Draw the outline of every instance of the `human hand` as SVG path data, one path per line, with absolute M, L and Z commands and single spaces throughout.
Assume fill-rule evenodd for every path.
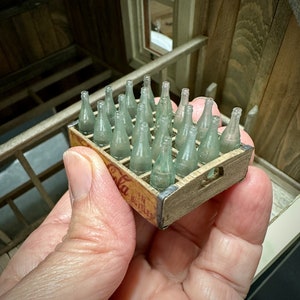
M 234 299 L 245 298 L 261 254 L 261 246 L 268 223 L 271 206 L 272 193 L 270 181 L 262 171 L 250 166 L 246 178 L 242 181 L 204 204 L 163 231 L 158 230 L 132 211 L 122 198 L 103 163 L 93 150 L 82 147 L 77 147 L 67 151 L 64 157 L 71 192 L 64 195 L 43 223 L 23 244 L 1 276 L 0 283 L 0 295 L 3 294 L 3 299 L 101 299 L 158 299 Z

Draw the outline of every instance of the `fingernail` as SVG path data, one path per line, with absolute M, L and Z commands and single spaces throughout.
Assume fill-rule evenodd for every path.
M 64 153 L 63 158 L 69 184 L 69 191 L 71 198 L 71 202 L 76 201 L 85 198 L 89 192 L 91 187 L 92 181 L 92 170 L 91 163 L 84 157 L 78 153 L 71 150 L 69 150 Z

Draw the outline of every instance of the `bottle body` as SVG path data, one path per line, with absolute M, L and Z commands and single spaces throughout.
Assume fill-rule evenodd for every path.
M 197 127 L 198 131 L 197 138 L 200 142 L 204 138 L 207 132 L 212 121 L 212 107 L 214 102 L 212 98 L 207 98 L 205 102 L 205 104 L 203 112 L 197 122 Z
M 184 119 L 184 114 L 185 106 L 188 105 L 189 101 L 189 89 L 187 88 L 183 88 L 181 92 L 181 97 L 180 102 L 175 114 L 174 119 L 173 127 L 178 131 L 182 124 Z
M 92 134 L 94 129 L 95 119 L 95 117 L 90 104 L 89 101 L 89 95 L 88 91 L 82 91 L 81 94 L 81 107 L 79 115 L 78 123 L 79 131 L 85 135 Z
M 240 136 L 239 122 L 241 117 L 242 109 L 238 107 L 234 107 L 232 111 L 231 116 L 229 123 L 221 135 L 220 140 L 220 150 L 222 153 L 226 153 L 235 149 L 239 148 L 241 143 Z
M 122 112 L 116 111 L 115 116 L 115 127 L 112 135 L 112 139 L 110 145 L 110 155 L 114 157 L 115 159 L 120 160 L 130 156 L 131 152 L 130 144 L 129 140 L 124 124 L 123 117 L 121 116 Z
M 125 90 L 126 88 L 125 95 L 125 100 L 128 111 L 131 117 L 132 118 L 134 118 L 136 116 L 137 110 L 137 103 L 134 95 L 133 88 L 133 81 L 131 80 L 127 80 Z
M 152 186 L 159 191 L 164 191 L 164 190 L 175 182 L 175 171 L 173 162 L 172 158 L 171 145 L 172 142 L 170 137 L 166 137 L 162 146 L 162 147 L 161 151 L 158 157 L 153 166 L 150 177 L 150 185 Z
M 114 121 L 116 109 L 115 104 L 113 98 L 113 91 L 111 86 L 106 86 L 105 89 L 105 103 L 107 116 L 111 125 L 113 126 L 115 123 L 115 121 Z
M 98 114 L 95 121 L 93 140 L 98 146 L 103 147 L 110 144 L 110 142 L 112 138 L 112 131 L 111 126 L 106 113 L 105 105 L 104 101 L 98 101 L 97 106 Z
M 152 167 L 152 155 L 151 150 L 148 139 L 148 134 L 149 130 L 148 123 L 144 121 L 141 125 L 140 129 L 140 133 L 137 140 L 133 146 L 133 147 L 130 160 L 129 169 L 133 171 L 135 174 L 140 175 L 149 171 L 151 171 Z

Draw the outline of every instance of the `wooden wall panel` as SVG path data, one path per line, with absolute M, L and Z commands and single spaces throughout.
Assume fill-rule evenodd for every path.
M 239 106 L 245 111 L 249 101 L 251 92 L 267 40 L 277 6 L 277 1 L 242 0 L 240 6 L 234 35 L 231 47 L 231 53 L 228 63 L 228 67 L 223 92 L 221 109 L 224 114 L 230 116 L 231 111 L 234 106 Z
M 25 10 L 23 4 L 18 7 L 1 12 L 2 19 L 0 19 L 0 51 L 1 65 L 0 76 L 4 76 L 32 64 L 61 49 L 68 47 L 73 43 L 73 39 L 64 6 L 64 2 L 57 0 L 52 0 L 48 1 L 44 1 Z
M 66 5 L 68 12 L 69 18 L 72 24 L 73 33 L 76 43 L 94 55 L 105 64 L 109 65 L 113 69 L 120 71 L 122 73 L 126 73 L 131 70 L 128 65 L 126 57 L 124 37 L 120 2 L 116 1 L 78 0 L 79 1 L 65 0 Z
M 254 137 L 256 148 L 256 153 L 296 180 L 300 181 L 300 85 L 300 53 L 299 49 L 300 41 L 300 28 L 294 16 L 291 16 L 289 24 L 280 51 L 278 55 L 263 98 L 260 106 L 260 110 Z
M 203 96 L 206 89 L 212 82 L 216 82 L 218 84 L 218 88 L 216 98 L 217 103 L 220 104 L 222 99 L 222 94 L 227 68 L 228 61 L 230 53 L 232 40 L 236 24 L 237 15 L 239 10 L 240 0 L 231 0 L 229 6 L 227 1 L 214 0 L 209 2 L 207 21 L 207 30 L 203 33 L 209 37 L 206 49 L 206 54 L 203 78 L 202 88 L 201 92 Z

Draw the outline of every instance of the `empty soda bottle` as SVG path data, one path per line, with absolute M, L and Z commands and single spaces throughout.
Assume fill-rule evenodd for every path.
M 189 104 L 189 89 L 187 88 L 183 88 L 181 92 L 181 97 L 179 105 L 175 113 L 174 118 L 174 122 L 173 127 L 177 130 L 180 128 L 184 118 L 184 112 L 185 106 Z
M 109 145 L 112 138 L 112 132 L 111 125 L 108 119 L 106 112 L 105 102 L 103 101 L 98 101 L 97 106 L 98 114 L 95 121 L 93 140 L 98 146 L 102 147 L 108 145 Z
M 92 110 L 91 106 L 89 102 L 89 95 L 88 91 L 82 91 L 81 94 L 81 107 L 79 115 L 78 124 L 79 131 L 85 135 L 92 134 L 94 129 L 95 117 Z
M 134 145 L 138 138 L 140 134 L 141 124 L 144 122 L 146 122 L 145 115 L 144 103 L 139 103 L 137 108 L 137 112 L 135 124 L 133 128 L 132 137 L 132 145 Z M 148 137 L 149 144 L 151 144 L 151 137 L 150 130 L 147 131 L 149 132 L 147 133 Z M 148 126 L 148 130 L 149 128 Z
M 132 136 L 133 126 L 131 117 L 127 108 L 125 96 L 124 94 L 121 94 L 118 96 L 119 110 L 122 114 L 121 114 L 123 117 L 124 123 L 126 130 L 128 136 Z
M 212 121 L 212 107 L 214 102 L 212 98 L 207 98 L 205 102 L 205 104 L 203 112 L 198 120 L 197 125 L 198 130 L 197 139 L 200 141 L 204 138 Z
M 198 159 L 198 158 L 195 141 L 196 141 L 197 130 L 196 126 L 192 125 L 189 130 L 188 137 L 185 144 L 178 153 L 176 157 L 175 164 L 175 171 L 177 175 L 181 177 L 185 177 L 186 176 L 192 172 L 197 169 Z
M 128 80 L 126 81 L 125 92 L 125 100 L 128 111 L 131 117 L 132 118 L 134 118 L 136 116 L 137 110 L 137 104 L 133 90 L 133 82 L 132 80 Z
M 173 162 L 172 157 L 172 141 L 170 137 L 166 137 L 162 146 L 161 152 L 160 153 L 158 157 L 153 166 L 150 177 L 150 185 L 152 186 L 159 191 L 164 191 L 164 190 L 175 182 L 175 171 Z
M 153 127 L 154 123 L 153 120 L 153 116 L 151 107 L 148 96 L 148 88 L 146 87 L 142 87 L 141 90 L 140 103 L 143 103 L 145 107 L 145 117 L 148 124 L 149 128 Z
M 110 155 L 116 159 L 119 160 L 123 159 L 130 156 L 131 152 L 130 144 L 129 140 L 124 124 L 123 117 L 121 116 L 121 112 L 117 111 L 116 110 L 115 117 L 115 127 L 113 132 L 112 139 L 110 145 Z
M 133 146 L 133 147 L 130 160 L 129 169 L 132 170 L 135 174 L 140 175 L 147 172 L 151 170 L 152 166 L 152 155 L 151 150 L 148 139 L 149 128 L 147 122 L 143 122 L 141 125 L 140 129 L 140 133 L 137 140 Z
M 170 82 L 166 81 L 163 81 L 162 86 L 161 94 L 160 99 L 157 105 L 156 109 L 157 119 L 160 114 L 161 114 L 163 104 L 164 105 L 166 105 L 168 114 L 173 115 L 172 106 L 170 96 Z M 167 102 L 165 103 L 161 102 L 163 101 Z
M 150 105 L 153 112 L 156 110 L 156 105 L 154 99 L 154 97 L 151 85 L 151 76 L 149 75 L 145 75 L 143 79 L 143 86 L 148 88 L 148 96 Z
M 239 123 L 242 112 L 242 110 L 240 107 L 236 107 L 232 109 L 231 118 L 229 122 L 229 123 L 221 135 L 220 140 L 220 150 L 222 153 L 226 153 L 235 149 L 239 148 L 241 144 L 240 135 Z
M 175 147 L 179 152 L 181 148 L 185 143 L 190 129 L 190 128 L 193 123 L 192 120 L 193 106 L 191 105 L 186 105 L 185 108 L 185 113 L 183 122 L 181 126 L 178 130 L 175 140 Z
M 200 163 L 207 163 L 219 157 L 220 153 L 220 146 L 218 132 L 218 128 L 220 120 L 221 119 L 217 116 L 213 116 L 212 121 L 208 130 L 205 136 L 202 140 L 198 149 L 198 159 Z
M 116 109 L 115 104 L 113 98 L 113 91 L 111 86 L 106 86 L 105 89 L 105 100 L 106 112 L 111 125 L 113 126 L 115 122 L 114 120 Z

